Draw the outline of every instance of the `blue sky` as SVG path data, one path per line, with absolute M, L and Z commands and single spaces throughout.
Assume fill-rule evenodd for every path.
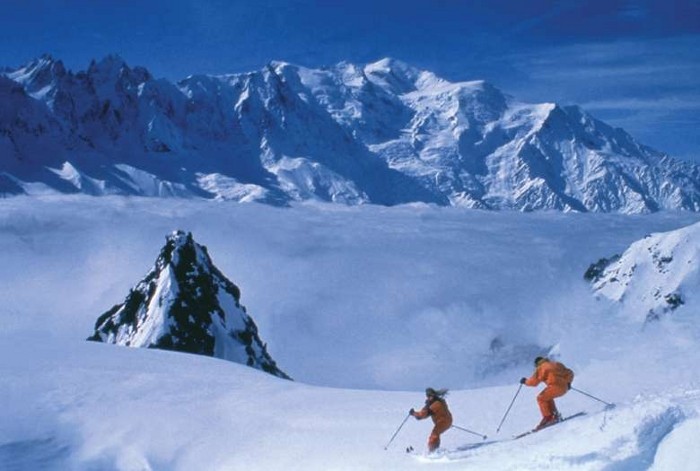
M 75 71 L 84 69 L 91 59 L 117 52 L 131 65 L 144 65 L 156 76 L 176 80 L 194 73 L 226 73 L 256 70 L 275 59 L 313 67 L 345 61 L 364 63 L 391 56 L 433 71 L 450 80 L 486 79 L 509 94 L 530 102 L 555 101 L 564 104 L 578 104 L 610 124 L 625 128 L 643 143 L 682 158 L 700 160 L 700 0 L 637 1 L 633 0 L 584 1 L 497 0 L 485 1 L 451 0 L 268 0 L 161 0 L 153 1 L 5 0 L 0 7 L 0 66 L 17 66 L 43 53 L 49 53 Z

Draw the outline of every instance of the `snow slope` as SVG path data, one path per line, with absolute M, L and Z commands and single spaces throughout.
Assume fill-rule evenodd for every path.
M 615 301 L 595 300 L 582 274 L 597 259 L 624 251 L 647 233 L 675 230 L 699 222 L 695 213 L 638 215 L 489 212 L 415 205 L 390 208 L 374 206 L 299 205 L 285 210 L 264 205 L 128 198 L 20 197 L 0 201 L 0 296 L 4 301 L 0 313 L 0 469 L 101 470 L 277 469 L 402 470 L 418 469 L 579 470 L 693 469 L 698 457 L 693 442 L 699 428 L 700 392 L 698 306 L 690 300 L 679 310 L 641 329 L 639 321 L 623 315 Z M 239 284 L 273 355 L 297 381 L 292 383 L 237 364 L 196 355 L 85 342 L 97 314 L 116 302 L 151 265 L 154 252 L 174 226 L 189 230 L 216 255 L 217 265 Z M 488 442 L 506 439 L 537 424 L 536 388 L 523 388 L 499 434 L 494 433 L 518 388 L 517 379 L 530 373 L 533 353 L 547 351 L 576 371 L 575 387 L 618 405 L 612 410 L 574 390 L 557 402 L 564 414 L 585 410 L 586 416 L 514 442 L 489 443 L 455 428 L 443 435 L 444 455 L 422 456 L 430 424 L 409 420 L 388 449 L 383 449 L 411 407 L 421 406 L 425 386 L 452 388 L 448 400 L 457 425 L 488 435 Z M 414 457 L 402 451 L 410 444 L 420 453 Z
M 633 319 L 644 322 L 654 321 L 679 309 L 674 315 L 684 312 L 684 305 L 697 303 L 696 292 L 700 281 L 699 277 L 700 223 L 669 232 L 650 235 L 634 243 L 620 256 L 604 260 L 594 278 L 593 287 L 598 295 L 620 303 L 625 313 Z
M 484 470 L 599 470 L 620 469 L 691 470 L 699 457 L 693 444 L 699 430 L 700 390 L 683 384 L 664 392 L 637 394 L 646 382 L 599 383 L 587 370 L 580 371 L 576 382 L 618 403 L 616 408 L 607 412 L 594 401 L 573 392 L 558 402 L 561 410 L 569 412 L 585 410 L 588 415 L 517 441 L 507 441 L 513 434 L 527 429 L 538 421 L 533 391 L 522 392 L 499 435 L 494 430 L 515 392 L 515 385 L 453 392 L 447 397 L 457 424 L 490 436 L 486 441 L 454 428 L 443 435 L 443 447 L 447 452 L 436 457 L 422 455 L 430 425 L 410 419 L 388 448 L 384 449 L 409 408 L 421 405 L 421 392 L 384 392 L 316 387 L 280 380 L 240 365 L 180 353 L 122 348 L 77 341 L 68 348 L 15 346 L 10 351 L 3 345 L 0 427 L 0 468 L 11 470 L 188 470 L 192 469 L 221 470 L 378 470 L 445 469 Z M 613 359 L 608 366 L 620 369 L 636 365 Z M 403 450 L 410 444 L 419 451 L 417 456 L 407 455 Z

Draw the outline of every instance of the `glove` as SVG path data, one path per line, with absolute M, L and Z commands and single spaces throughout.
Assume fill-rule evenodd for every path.
M 568 390 L 570 390 L 572 386 L 571 387 L 571 383 L 569 383 L 567 384 Z
M 524 377 L 520 379 L 520 384 L 525 384 L 527 380 L 528 379 Z
M 413 416 L 415 415 L 415 411 L 412 407 L 409 412 L 409 415 Z

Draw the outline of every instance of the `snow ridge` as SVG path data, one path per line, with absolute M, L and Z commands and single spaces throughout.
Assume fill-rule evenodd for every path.
M 193 75 L 175 84 L 154 77 L 143 67 L 130 67 L 118 55 L 91 62 L 87 70 L 74 73 L 47 54 L 21 67 L 0 72 L 0 191 L 5 194 L 35 194 L 49 192 L 227 199 L 285 205 L 293 201 L 318 200 L 352 205 L 370 203 L 386 205 L 419 202 L 487 209 L 544 210 L 639 213 L 669 209 L 700 210 L 700 169 L 637 143 L 628 133 L 600 122 L 576 106 L 522 103 L 483 81 L 449 82 L 432 73 L 389 58 L 365 65 L 343 62 L 331 67 L 312 69 L 276 61 L 256 72 L 218 76 Z
M 609 299 L 622 305 L 623 311 L 634 320 L 647 322 L 658 320 L 689 303 L 695 305 L 697 301 L 695 294 L 700 283 L 700 222 L 671 232 L 650 235 L 632 244 L 622 255 L 600 260 L 589 268 L 586 276 L 592 283 L 593 289 L 597 296 Z
M 257 326 L 240 303 L 240 290 L 214 266 L 205 247 L 195 243 L 191 233 L 176 231 L 168 236 L 154 267 L 129 293 L 124 302 L 115 306 L 97 319 L 94 333 L 88 340 L 134 347 L 157 348 L 211 356 L 247 365 L 286 379 L 291 378 L 278 368 L 259 337 Z

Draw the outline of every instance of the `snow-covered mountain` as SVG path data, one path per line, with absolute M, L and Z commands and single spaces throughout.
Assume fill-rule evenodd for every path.
M 391 58 L 363 66 L 345 63 L 317 70 L 274 61 L 258 72 L 219 76 L 193 75 L 175 84 L 154 78 L 145 68 L 129 66 L 118 56 L 109 56 L 74 74 L 50 56 L 43 56 L 17 69 L 6 69 L 0 77 L 0 191 L 6 194 L 57 192 L 217 198 L 282 204 L 311 199 L 351 204 L 372 203 L 386 205 L 419 202 L 492 209 L 641 212 L 669 209 L 700 210 L 700 169 L 639 144 L 630 135 L 591 117 L 578 107 L 522 103 L 482 81 L 452 83 Z
M 262 370 L 279 377 L 289 379 L 287 375 L 279 369 L 259 337 L 257 326 L 240 303 L 240 290 L 214 266 L 205 247 L 196 243 L 190 233 L 175 231 L 169 236 L 156 261 L 154 267 L 129 293 L 123 303 L 116 305 L 98 318 L 94 333 L 89 340 L 133 347 L 143 347 L 179 351 L 216 357 L 247 365 Z
M 654 321 L 682 307 L 688 303 L 697 306 L 697 291 L 700 284 L 700 222 L 690 226 L 669 232 L 650 235 L 632 244 L 623 254 L 600 260 L 591 266 L 586 273 L 586 278 L 591 281 L 596 295 L 607 298 L 623 305 L 622 310 L 633 319 L 645 321 Z

